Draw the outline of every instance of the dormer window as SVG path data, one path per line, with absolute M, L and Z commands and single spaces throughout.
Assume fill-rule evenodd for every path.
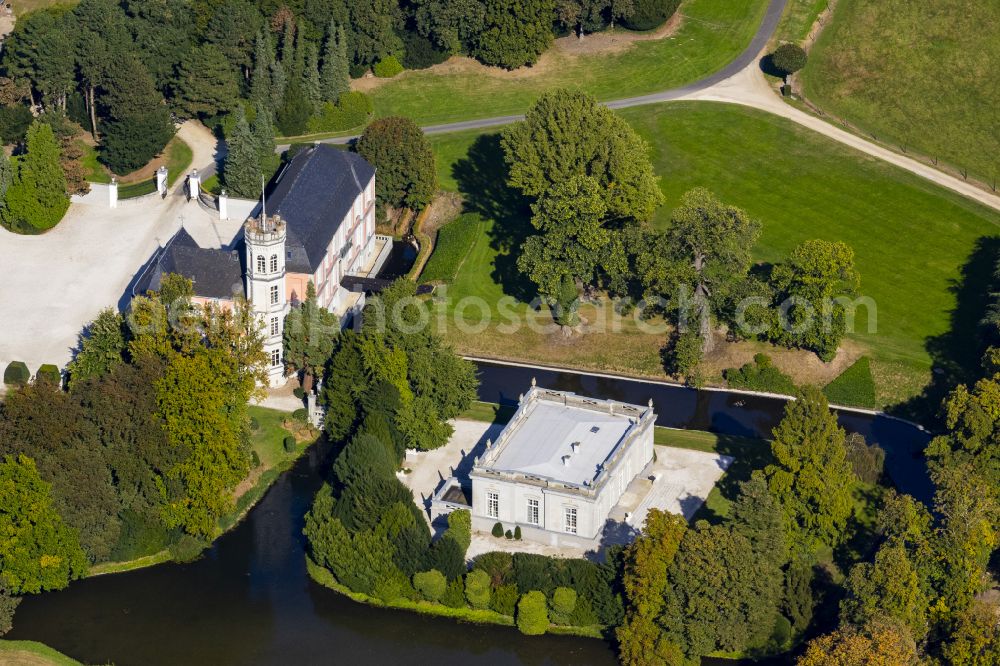
M 257 273 L 266 273 L 266 258 L 262 255 L 258 255 L 257 260 Z

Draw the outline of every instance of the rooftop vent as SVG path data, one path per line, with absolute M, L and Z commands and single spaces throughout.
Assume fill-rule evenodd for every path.
M 599 432 L 600 428 L 599 426 L 593 426 L 589 429 L 591 433 L 595 433 Z
M 561 459 L 564 466 L 569 466 L 569 462 L 571 458 L 571 455 L 563 455 Z
M 571 444 L 571 449 L 572 453 L 576 453 L 579 449 L 581 445 L 581 442 L 577 441 Z

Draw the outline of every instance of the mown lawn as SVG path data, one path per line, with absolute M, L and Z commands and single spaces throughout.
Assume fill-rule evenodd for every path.
M 800 74 L 806 96 L 820 107 L 855 124 L 885 142 L 940 160 L 958 169 L 967 169 L 970 177 L 991 184 L 1000 177 L 1000 115 L 1000 87 L 995 76 L 1000 62 L 1000 3 L 995 1 L 939 0 L 930 3 L 907 0 L 840 0 L 829 23 L 810 54 L 810 62 Z
M 376 116 L 404 115 L 423 125 L 521 113 L 543 92 L 558 87 L 580 88 L 604 100 L 650 93 L 689 83 L 720 69 L 738 55 L 750 41 L 766 9 L 767 0 L 686 0 L 678 10 L 683 16 L 683 22 L 676 35 L 660 40 L 641 41 L 622 51 L 578 55 L 554 51 L 547 53 L 536 67 L 511 73 L 470 64 L 431 71 L 410 71 L 382 84 L 371 92 Z
M 785 10 L 775 35 L 775 42 L 800 42 L 806 38 L 818 17 L 829 5 L 829 0 L 788 0 Z
M 868 408 L 873 408 L 877 406 L 877 401 L 874 381 L 871 370 L 871 361 L 866 357 L 861 357 L 838 377 L 824 387 L 823 391 L 831 404 Z
M 421 282 L 444 281 L 453 281 L 481 232 L 482 220 L 477 214 L 463 214 L 438 230 L 433 253 L 420 275 Z
M 13 666 L 81 666 L 80 662 L 67 656 L 48 646 L 38 642 L 23 640 L 18 641 L 6 640 L 0 640 L 0 664 L 7 664 Z
M 763 223 L 763 233 L 754 253 L 760 262 L 780 261 L 800 241 L 815 238 L 845 241 L 854 248 L 864 294 L 877 304 L 877 328 L 869 334 L 865 310 L 860 308 L 852 341 L 863 347 L 871 358 L 878 405 L 891 405 L 917 395 L 930 380 L 932 363 L 967 368 L 978 363 L 975 324 L 982 315 L 981 300 L 1000 238 L 1000 216 L 908 173 L 855 152 L 782 119 L 742 107 L 707 103 L 675 103 L 624 110 L 621 114 L 647 139 L 666 200 L 652 222 L 663 227 L 682 194 L 695 186 L 708 187 L 725 201 L 742 207 Z M 524 312 L 532 294 L 514 266 L 519 246 L 530 231 L 523 202 L 504 188 L 502 160 L 496 134 L 464 133 L 430 138 L 438 154 L 442 187 L 464 193 L 467 208 L 484 215 L 484 230 L 446 294 L 449 309 L 466 296 L 477 296 L 494 305 L 504 295 L 517 299 L 516 312 Z M 501 332 L 496 321 L 481 331 L 446 333 L 463 352 L 641 374 L 662 374 L 659 355 L 663 335 L 646 335 L 628 318 L 620 330 L 569 339 L 522 329 L 513 336 Z M 585 307 L 584 317 L 596 317 L 596 313 Z

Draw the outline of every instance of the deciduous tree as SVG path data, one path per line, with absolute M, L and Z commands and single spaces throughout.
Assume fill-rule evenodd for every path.
M 484 64 L 511 69 L 534 64 L 542 53 L 549 47 L 553 40 L 552 27 L 554 12 L 554 0 L 484 0 L 483 28 L 474 39 L 470 53 Z
M 418 126 L 411 119 L 400 117 L 390 117 L 377 120 L 368 125 L 358 141 L 357 152 L 378 169 L 379 176 L 376 180 L 376 194 L 382 202 L 395 207 L 404 206 L 413 210 L 420 210 L 430 203 L 437 186 L 434 155 L 429 142 Z
M 75 532 L 64 524 L 52 505 L 50 486 L 41 479 L 32 459 L 24 455 L 16 457 L 6 456 L 0 463 L 0 535 L 0 587 L 16 594 L 64 588 L 70 580 L 82 577 L 87 571 L 86 557 L 81 549 Z
M 595 179 L 606 196 L 605 203 L 609 217 L 618 220 L 629 218 L 646 221 L 663 200 L 648 156 L 648 146 L 623 119 L 585 93 L 563 89 L 544 94 L 528 111 L 524 121 L 511 125 L 504 130 L 501 141 L 509 171 L 508 184 L 530 197 L 539 197 L 554 185 L 579 176 L 589 176 Z
M 124 317 L 113 309 L 105 308 L 87 328 L 81 339 L 80 349 L 68 367 L 71 386 L 90 378 L 103 376 L 124 362 L 124 355 L 126 348 L 124 325 Z

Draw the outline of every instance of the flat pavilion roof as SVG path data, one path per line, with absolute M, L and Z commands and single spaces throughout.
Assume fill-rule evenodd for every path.
M 506 442 L 489 468 L 543 477 L 565 483 L 583 485 L 585 481 L 592 481 L 598 473 L 598 466 L 606 460 L 634 422 L 627 416 L 540 400 L 533 402 L 529 412 L 515 425 Z M 579 443 L 576 452 L 572 451 L 572 443 Z M 564 465 L 563 456 L 569 456 Z

